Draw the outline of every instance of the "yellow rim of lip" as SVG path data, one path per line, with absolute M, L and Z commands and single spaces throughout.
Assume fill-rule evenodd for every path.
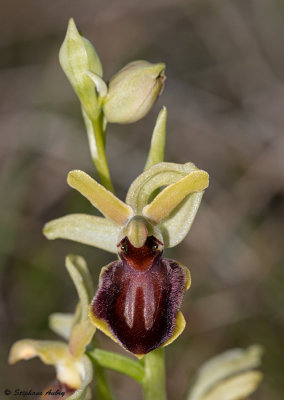
M 110 330 L 106 322 L 105 321 L 98 318 L 93 314 L 92 309 L 92 305 L 90 305 L 89 308 L 89 316 L 91 321 L 95 326 L 109 337 L 115 342 L 122 346 L 128 353 L 129 351 L 124 346 L 123 347 L 119 341 L 118 341 Z M 183 331 L 186 325 L 186 322 L 184 317 L 181 311 L 178 311 L 176 318 L 175 325 L 172 335 L 160 346 L 164 347 L 168 345 L 174 341 Z M 135 355 L 138 359 L 142 359 L 145 355 L 146 354 L 137 354 L 133 353 L 129 352 Z

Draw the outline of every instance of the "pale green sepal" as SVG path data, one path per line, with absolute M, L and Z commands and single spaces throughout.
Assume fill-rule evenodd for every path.
M 186 196 L 193 193 L 200 192 L 207 188 L 209 183 L 209 176 L 207 172 L 201 170 L 197 170 L 191 172 L 185 177 L 181 179 L 177 182 L 170 185 L 161 191 L 155 198 L 152 202 L 144 207 L 142 211 L 144 216 L 148 218 L 153 222 L 157 224 L 161 222 L 166 219 L 177 206 L 184 200 Z
M 69 339 L 74 319 L 74 314 L 68 313 L 54 313 L 49 316 L 49 328 L 55 333 L 61 337 L 67 340 Z
M 81 256 L 69 255 L 66 258 L 66 267 L 75 286 L 80 300 L 80 321 L 72 326 L 69 342 L 69 347 L 72 354 L 77 357 L 84 353 L 86 347 L 90 342 L 95 332 L 95 327 L 91 323 L 88 316 L 88 307 L 94 292 L 91 276 L 90 275 L 85 261 Z
M 173 247 L 179 244 L 185 237 L 189 231 L 191 227 L 201 202 L 204 192 L 199 192 L 187 196 L 176 208 L 170 215 L 170 216 L 161 223 L 158 226 L 162 234 L 164 242 L 164 246 L 167 248 Z
M 98 56 L 94 48 L 89 41 L 80 35 L 77 29 L 73 19 L 70 19 L 65 39 L 60 49 L 59 58 L 61 66 L 79 98 L 82 105 L 91 119 L 96 119 L 100 113 L 100 109 L 98 105 L 97 96 L 95 91 L 94 84 L 90 77 L 86 73 L 86 71 L 90 71 L 100 76 L 102 75 L 102 67 Z
M 70 354 L 67 344 L 57 341 L 40 341 L 29 339 L 25 339 L 15 342 L 11 349 L 9 356 L 9 363 L 13 364 L 20 360 L 24 359 L 26 360 L 37 356 L 46 364 L 55 366 L 58 380 L 67 384 L 71 387 L 76 389 L 80 387 L 82 382 L 82 367 L 80 359 L 77 359 Z
M 157 189 L 175 183 L 193 171 L 198 170 L 198 169 L 193 163 L 180 164 L 165 162 L 160 162 L 142 173 L 132 183 L 128 191 L 126 199 L 126 203 L 131 206 L 137 215 L 141 215 L 143 209 L 148 203 L 152 193 Z
M 153 132 L 152 136 L 150 149 L 147 160 L 144 170 L 148 169 L 154 165 L 164 160 L 165 147 L 166 139 L 166 130 L 167 114 L 167 110 L 165 105 L 160 112 L 157 119 Z
M 256 390 L 262 378 L 262 374 L 254 369 L 261 365 L 262 347 L 254 345 L 245 350 L 239 349 L 233 349 L 215 357 L 204 364 L 198 372 L 197 379 L 187 398 L 189 400 L 218 400 L 222 399 L 231 400 L 238 400 L 247 398 L 252 393 Z
M 82 36 L 81 37 L 84 43 L 85 49 L 87 53 L 88 64 L 89 66 L 89 70 L 100 77 L 104 76 L 103 75 L 103 69 L 100 58 L 99 57 L 94 46 L 93 45 L 88 39 Z
M 126 204 L 120 200 L 112 193 L 106 189 L 101 185 L 84 172 L 79 170 L 76 170 L 69 172 L 67 181 L 70 186 L 78 191 L 85 197 L 104 215 L 120 226 L 123 226 L 133 215 L 133 210 Z
M 116 246 L 120 228 L 111 221 L 105 218 L 83 214 L 71 214 L 48 222 L 44 227 L 43 233 L 47 238 L 51 240 L 59 238 L 71 240 L 93 246 L 113 253 L 117 253 L 117 248 Z

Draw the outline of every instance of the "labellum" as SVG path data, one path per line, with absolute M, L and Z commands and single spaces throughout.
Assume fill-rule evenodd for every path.
M 118 246 L 118 252 L 121 260 L 111 263 L 103 270 L 100 280 L 99 290 L 93 300 L 91 307 L 91 313 L 95 318 L 106 322 L 112 334 L 124 348 L 137 355 L 142 355 L 157 348 L 167 341 L 173 333 L 176 322 L 177 313 L 181 305 L 183 294 L 187 285 L 188 275 L 184 267 L 170 259 L 162 258 L 163 244 L 157 237 L 148 235 L 146 224 L 142 219 L 136 219 L 128 226 L 128 236 L 123 237 Z M 137 247 L 137 230 L 143 242 L 141 246 Z

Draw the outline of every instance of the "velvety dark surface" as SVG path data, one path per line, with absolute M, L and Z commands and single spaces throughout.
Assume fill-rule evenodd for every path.
M 133 248 L 128 240 L 122 242 L 124 247 L 128 254 L 123 254 L 122 261 L 111 263 L 101 276 L 100 285 L 92 304 L 93 311 L 96 317 L 107 322 L 112 332 L 125 348 L 136 354 L 144 354 L 156 348 L 168 339 L 172 333 L 175 323 L 176 314 L 181 304 L 186 280 L 185 272 L 175 261 L 161 258 L 162 252 L 152 250 L 153 239 L 149 237 L 144 246 L 138 249 Z

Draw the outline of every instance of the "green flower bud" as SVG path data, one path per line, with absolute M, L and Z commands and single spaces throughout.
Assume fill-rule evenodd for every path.
M 109 83 L 109 89 L 104 101 L 104 112 L 106 117 L 109 122 L 120 123 L 129 123 L 137 121 L 145 116 L 163 89 L 165 78 L 164 71 L 165 67 L 164 63 L 153 64 L 142 60 L 129 63 L 112 78 Z
M 94 82 L 89 75 L 91 73 L 101 78 L 103 73 L 102 66 L 98 55 L 92 44 L 86 39 L 79 34 L 73 19 L 70 19 L 65 39 L 60 49 L 59 56 L 59 60 L 62 68 L 80 100 L 83 107 L 91 119 L 97 117 L 100 111 L 97 99 Z

